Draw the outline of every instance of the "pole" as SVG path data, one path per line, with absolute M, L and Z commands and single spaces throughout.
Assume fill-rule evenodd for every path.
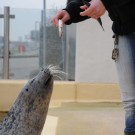
M 4 18 L 4 44 L 3 59 L 3 79 L 9 79 L 9 40 L 10 26 L 10 18 L 13 19 L 15 18 L 15 15 L 10 15 L 10 7 L 4 7 L 4 14 L 0 14 L 0 18 Z
M 3 56 L 4 54 L 3 65 L 3 78 L 5 79 L 9 79 L 9 22 L 10 8 L 9 7 L 5 7 L 4 10 L 4 52 Z
M 45 67 L 46 63 L 46 51 L 47 53 L 46 48 L 46 42 L 47 44 L 46 39 L 46 0 L 43 0 L 43 64 Z
M 43 9 L 41 12 L 41 21 L 40 32 L 40 36 L 39 39 L 40 37 L 40 41 L 39 54 L 39 67 L 42 67 L 43 65 Z

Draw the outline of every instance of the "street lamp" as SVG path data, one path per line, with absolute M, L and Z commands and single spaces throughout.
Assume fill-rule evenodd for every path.
M 43 0 L 43 64 L 45 67 L 46 63 L 46 42 L 47 44 L 46 39 L 46 0 Z

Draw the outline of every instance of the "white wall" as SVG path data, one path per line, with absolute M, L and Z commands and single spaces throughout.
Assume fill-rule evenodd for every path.
M 112 21 L 111 23 L 110 19 L 106 13 L 102 18 L 103 24 L 105 31 L 105 33 L 102 29 L 96 20 L 90 19 L 87 20 L 79 23 L 77 24 L 76 43 L 76 78 L 75 76 L 76 81 L 81 82 L 101 83 L 117 83 L 117 76 L 115 66 L 115 62 L 111 59 L 112 51 L 112 50 L 114 46 L 112 37 L 113 33 L 111 29 Z

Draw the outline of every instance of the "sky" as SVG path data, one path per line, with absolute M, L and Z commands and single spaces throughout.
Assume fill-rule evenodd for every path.
M 9 6 L 13 8 L 42 8 L 43 6 L 43 0 L 21 0 L 23 1 L 17 0 L 0 0 L 0 8 L 4 7 L 5 6 Z M 66 0 L 46 0 L 46 7 L 48 8 L 57 7 L 55 6 L 60 7 L 64 7 L 66 2 Z

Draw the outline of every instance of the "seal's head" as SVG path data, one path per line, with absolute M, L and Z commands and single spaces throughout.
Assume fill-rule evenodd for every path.
M 53 82 L 54 74 L 61 73 L 55 67 L 49 66 L 47 67 L 42 69 L 37 76 L 30 80 L 28 82 L 23 88 L 15 102 L 8 114 L 8 115 L 3 122 L 1 127 L 0 128 L 0 134 L 5 135 L 9 134 L 20 135 L 40 135 L 44 124 L 48 109 L 49 103 L 50 100 L 53 87 Z
M 26 105 L 30 110 L 30 108 L 32 109 L 36 105 L 40 106 L 41 104 L 46 103 L 46 98 L 48 98 L 48 94 L 50 95 L 52 91 L 53 85 L 53 68 L 49 66 L 45 68 L 41 68 L 43 69 L 38 73 L 38 75 L 33 78 L 34 79 L 29 80 L 22 90 L 20 94 L 18 99 L 24 102 L 22 103 L 25 103 L 25 107 Z M 38 109 L 39 111 L 39 107 L 35 107 Z

